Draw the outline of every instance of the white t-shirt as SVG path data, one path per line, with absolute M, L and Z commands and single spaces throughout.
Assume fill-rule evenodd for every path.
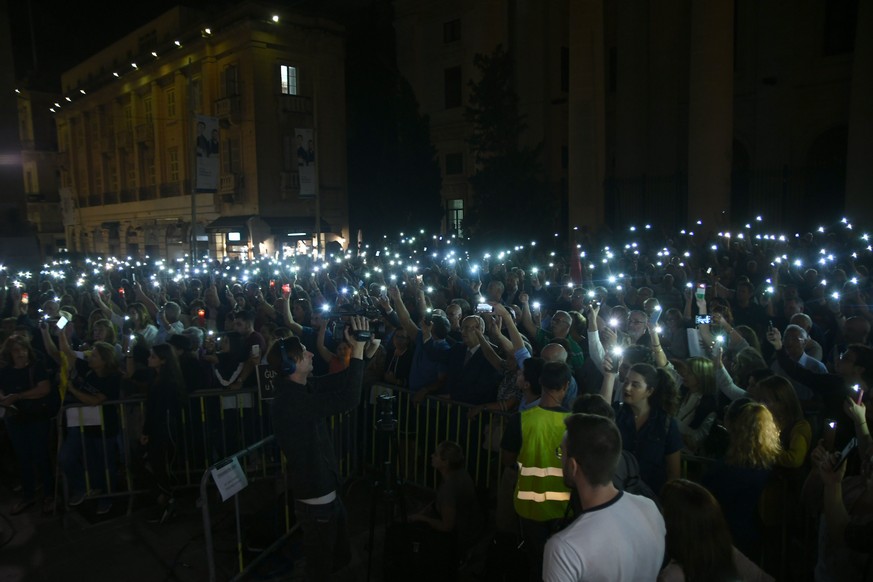
M 660 571 L 665 552 L 665 527 L 663 519 L 654 502 L 641 496 L 620 492 L 612 501 L 586 511 L 576 518 L 570 526 L 550 538 L 545 547 L 543 572 L 545 582 L 564 582 L 599 581 L 608 582 L 656 580 Z

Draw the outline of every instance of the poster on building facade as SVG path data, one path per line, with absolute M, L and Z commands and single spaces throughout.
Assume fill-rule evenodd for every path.
M 220 156 L 219 124 L 218 118 L 198 115 L 197 120 L 195 151 L 196 150 L 195 162 L 196 182 L 195 187 L 198 192 L 216 192 L 219 186 Z
M 314 141 L 314 131 L 310 128 L 303 129 L 295 128 L 296 144 L 296 162 L 298 167 L 300 188 L 299 195 L 302 198 L 315 198 L 316 190 L 316 153 Z

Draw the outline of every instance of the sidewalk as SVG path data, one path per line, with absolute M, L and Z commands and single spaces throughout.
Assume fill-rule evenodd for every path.
M 61 581 L 65 582 L 117 580 L 150 582 L 168 580 L 200 582 L 209 580 L 201 511 L 196 506 L 196 491 L 190 490 L 177 497 L 177 515 L 168 523 L 161 525 L 147 523 L 148 508 L 137 508 L 127 517 L 127 500 L 116 501 L 111 512 L 104 516 L 95 516 L 95 501 L 87 501 L 65 514 L 60 508 L 55 516 L 43 516 L 37 506 L 17 516 L 8 516 L 16 498 L 5 490 L 0 498 L 0 543 L 9 540 L 0 550 L 0 582 Z M 269 482 L 254 483 L 241 494 L 240 503 L 244 518 L 242 526 L 244 545 L 265 546 L 272 540 L 271 533 L 284 526 L 284 507 L 269 506 L 275 499 Z M 348 511 L 357 578 L 364 581 L 367 569 L 369 530 L 372 501 L 372 481 L 366 477 L 347 483 L 345 498 Z M 214 493 L 210 497 L 217 580 L 228 580 L 239 571 L 233 501 L 222 503 Z M 303 581 L 299 533 L 247 579 Z M 382 540 L 384 531 L 385 505 L 380 503 L 377 508 L 376 547 L 371 580 L 381 580 Z M 406 487 L 408 512 L 416 511 L 430 500 L 432 492 Z M 244 552 L 247 564 L 257 553 Z

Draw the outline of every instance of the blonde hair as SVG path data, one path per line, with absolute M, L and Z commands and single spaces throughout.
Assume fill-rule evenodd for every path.
M 775 462 L 782 449 L 780 439 L 780 431 L 771 412 L 764 405 L 757 403 L 747 403 L 731 421 L 728 428 L 730 436 L 730 441 L 725 459 L 729 464 L 741 467 L 770 469 Z

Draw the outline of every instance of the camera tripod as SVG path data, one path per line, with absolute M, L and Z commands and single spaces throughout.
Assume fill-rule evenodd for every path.
M 398 474 L 401 469 L 399 456 L 400 452 L 397 433 L 397 423 L 392 414 L 387 415 L 383 412 L 376 424 L 376 447 L 378 459 L 376 475 L 371 496 L 371 509 L 369 527 L 369 554 L 367 572 L 367 582 L 371 579 L 372 566 L 374 555 L 374 541 L 378 507 L 380 503 L 384 504 L 386 530 L 395 520 L 395 507 L 399 508 L 400 518 L 404 524 L 407 520 L 406 502 Z M 386 547 L 383 551 L 383 570 L 387 553 Z

